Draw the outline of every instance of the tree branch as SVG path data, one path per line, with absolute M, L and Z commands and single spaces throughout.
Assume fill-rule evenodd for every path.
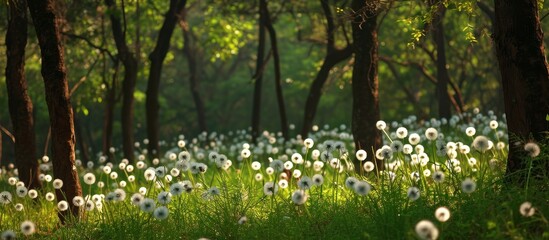
M 86 42 L 89 46 L 100 51 L 100 52 L 105 53 L 110 57 L 112 61 L 116 61 L 116 57 L 107 49 L 101 46 L 95 44 L 88 38 L 81 35 L 79 35 L 67 32 L 62 32 L 63 35 L 68 37 L 70 38 L 82 40 Z

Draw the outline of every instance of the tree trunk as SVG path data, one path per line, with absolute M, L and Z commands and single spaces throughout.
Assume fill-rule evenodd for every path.
M 449 119 L 451 116 L 451 104 L 450 97 L 448 91 L 448 85 L 450 81 L 450 77 L 446 65 L 447 65 L 445 51 L 445 41 L 444 34 L 443 21 L 446 9 L 444 5 L 438 0 L 432 0 L 429 5 L 432 7 L 436 7 L 437 9 L 432 21 L 433 40 L 435 44 L 437 54 L 436 58 L 437 76 L 437 83 L 436 85 L 438 101 L 438 110 L 439 118 L 444 118 Z
M 527 157 L 522 145 L 518 146 L 513 143 L 519 141 L 530 141 L 532 137 L 537 141 L 545 140 L 549 126 L 545 118 L 549 111 L 549 77 L 548 66 L 544 55 L 543 34 L 540 24 L 538 1 L 534 0 L 517 0 L 511 1 L 495 0 L 494 40 L 502 81 L 506 116 L 510 140 L 510 147 L 508 156 L 507 175 L 519 173 L 520 180 L 527 179 L 524 173 L 527 168 L 526 161 Z M 545 164 L 545 161 L 534 161 L 534 163 Z
M 6 71 L 6 81 L 8 96 L 9 109 L 16 141 L 14 144 L 15 152 L 15 162 L 19 172 L 19 177 L 29 189 L 36 189 L 41 187 L 41 183 L 38 178 L 39 174 L 38 162 L 36 156 L 36 145 L 33 115 L 33 104 L 27 92 L 27 84 L 24 71 L 25 65 L 25 47 L 27 43 L 27 5 L 26 1 L 20 0 L 10 0 L 8 4 L 10 16 L 6 36 L 6 56 L 7 60 Z
M 90 161 L 90 157 L 87 146 L 86 141 L 84 141 L 83 133 L 79 118 L 75 115 L 74 121 L 75 129 L 75 133 L 76 139 L 80 149 L 80 158 L 81 162 L 85 164 L 89 161 Z
M 148 150 L 149 154 L 153 157 L 158 157 L 159 153 L 159 119 L 158 121 L 159 103 L 158 101 L 159 95 L 160 80 L 163 62 L 170 46 L 170 40 L 177 22 L 186 4 L 186 0 L 170 0 L 170 6 L 168 11 L 165 15 L 163 24 L 159 32 L 155 48 L 154 49 L 149 56 L 151 63 L 146 93 L 146 109 L 147 131 L 148 141 L 149 139 Z
M 114 154 L 110 152 L 110 148 L 113 146 L 112 142 L 113 128 L 114 116 L 114 112 L 116 101 L 116 85 L 119 66 L 118 61 L 113 64 L 115 65 L 114 70 L 115 71 L 112 75 L 111 83 L 107 85 L 107 89 L 105 99 L 105 106 L 103 124 L 102 147 L 102 151 L 103 155 L 108 157 L 108 161 L 112 161 Z M 106 65 L 104 70 L 106 73 Z M 104 79 L 105 83 L 108 81 Z M 102 76 L 105 78 L 107 76 Z
M 355 60 L 352 75 L 353 109 L 352 118 L 352 131 L 356 149 L 363 149 L 369 152 L 372 148 L 375 150 L 381 146 L 381 136 L 380 132 L 376 127 L 376 123 L 380 118 L 378 96 L 378 51 L 377 28 L 377 14 L 367 6 L 365 0 L 353 0 L 352 4 L 352 8 L 355 14 L 352 24 L 353 49 Z M 355 170 L 358 172 L 361 166 L 359 162 L 355 160 Z M 383 161 L 377 161 L 378 171 L 383 168 Z M 374 154 L 368 154 L 368 161 L 372 161 L 375 159 Z
M 327 22 L 326 34 L 327 38 L 326 55 L 323 61 L 323 63 L 312 84 L 305 104 L 303 126 L 302 124 L 301 135 L 305 139 L 311 130 L 318 106 L 322 93 L 322 89 L 329 76 L 330 71 L 334 66 L 352 56 L 352 49 L 349 45 L 343 49 L 337 49 L 335 45 L 335 28 L 333 16 L 327 0 L 320 0 Z
M 130 51 L 126 42 L 125 31 L 122 27 L 121 21 L 117 14 L 116 14 L 114 2 L 113 0 L 105 0 L 106 5 L 110 8 L 110 17 L 113 34 L 118 52 L 118 55 L 124 66 L 124 77 L 122 85 L 122 92 L 123 96 L 122 101 L 121 119 L 123 144 L 123 148 L 124 158 L 128 159 L 130 162 L 134 162 L 134 134 L 133 130 L 134 93 L 137 77 L 137 60 L 135 55 Z
M 187 60 L 190 76 L 189 75 L 190 89 L 191 93 L 194 101 L 197 114 L 198 122 L 199 127 L 201 132 L 207 131 L 207 128 L 205 112 L 205 107 L 202 98 L 200 97 L 199 84 L 199 78 L 198 52 L 196 49 L 195 41 L 192 37 L 192 32 L 188 22 L 185 20 L 186 14 L 184 12 L 182 22 L 182 29 L 184 41 L 183 52 Z
M 252 112 L 252 142 L 256 143 L 260 133 L 261 100 L 262 84 L 265 50 L 265 29 L 264 25 L 266 14 L 264 11 L 265 8 L 262 5 L 266 3 L 262 0 L 260 0 L 258 28 L 259 29 L 258 44 L 256 60 L 256 70 L 254 75 L 253 80 L 255 80 L 254 85 L 253 103 Z
M 67 217 L 70 215 L 77 217 L 79 213 L 79 207 L 74 206 L 72 199 L 76 196 L 82 195 L 78 174 L 75 165 L 75 139 L 73 117 L 73 113 L 69 97 L 69 92 L 64 61 L 64 47 L 61 41 L 60 30 L 57 23 L 62 22 L 56 17 L 53 6 L 54 0 L 29 0 L 28 4 L 35 28 L 41 50 L 42 68 L 41 72 L 44 79 L 45 85 L 46 100 L 48 107 L 51 127 L 52 147 L 52 160 L 54 177 L 63 180 L 63 185 L 60 190 L 56 190 L 56 194 L 58 201 L 65 200 L 69 203 L 69 211 L 63 211 L 58 214 L 62 223 L 65 223 Z
M 271 46 L 273 57 L 274 68 L 275 74 L 275 89 L 276 93 L 279 112 L 281 128 L 282 135 L 286 141 L 289 139 L 289 126 L 286 113 L 283 93 L 282 88 L 280 68 L 280 60 L 278 48 L 277 43 L 276 32 L 273 26 L 271 17 L 270 16 L 266 0 L 260 0 L 260 7 L 263 7 L 263 11 L 265 15 L 264 21 L 265 19 L 264 25 L 269 33 Z

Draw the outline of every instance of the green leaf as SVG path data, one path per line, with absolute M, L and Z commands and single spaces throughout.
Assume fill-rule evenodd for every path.
M 549 114 L 547 114 L 546 117 L 546 121 L 549 121 Z

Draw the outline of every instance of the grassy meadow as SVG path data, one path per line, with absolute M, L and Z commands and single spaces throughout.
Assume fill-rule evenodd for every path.
M 38 191 L 26 189 L 18 180 L 16 170 L 9 167 L 0 172 L 0 231 L 2 239 L 288 239 L 549 239 L 549 193 L 549 179 L 546 170 L 528 168 L 525 173 L 528 177 L 527 183 L 516 183 L 513 176 L 504 177 L 509 143 L 523 146 L 528 155 L 526 162 L 547 161 L 549 156 L 547 143 L 537 143 L 508 137 L 504 117 L 489 112 L 484 114 L 476 112 L 441 120 L 434 119 L 423 121 L 412 116 L 399 122 L 378 122 L 377 126 L 383 133 L 385 146 L 379 149 L 354 150 L 349 126 L 315 126 L 314 133 L 305 139 L 298 137 L 285 142 L 278 133 L 265 132 L 257 144 L 252 144 L 247 130 L 219 133 L 203 133 L 196 137 L 181 136 L 161 142 L 164 155 L 158 159 L 148 159 L 146 149 L 147 139 L 135 144 L 138 162 L 130 163 L 120 157 L 118 149 L 111 149 L 115 157 L 109 163 L 104 156 L 97 155 L 92 162 L 76 161 L 84 195 L 71 201 L 80 206 L 80 219 L 72 219 L 65 225 L 59 225 L 57 211 L 67 211 L 67 202 L 57 202 L 53 193 L 63 183 L 53 177 L 50 159 L 46 155 L 40 159 L 41 178 L 44 187 Z M 382 160 L 383 166 L 363 160 L 367 155 Z M 354 170 L 354 161 L 360 161 L 360 170 Z

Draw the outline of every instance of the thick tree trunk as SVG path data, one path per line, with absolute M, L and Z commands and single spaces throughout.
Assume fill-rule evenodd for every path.
M 63 224 L 69 215 L 77 217 L 79 213 L 79 207 L 73 206 L 72 199 L 76 196 L 81 196 L 82 194 L 77 171 L 75 165 L 75 139 L 73 117 L 73 113 L 69 97 L 69 92 L 64 61 L 64 47 L 61 41 L 60 30 L 57 23 L 62 22 L 56 17 L 53 6 L 54 0 L 29 0 L 28 3 L 30 11 L 36 31 L 41 51 L 42 67 L 42 74 L 45 84 L 46 99 L 50 117 L 52 144 L 52 160 L 54 177 L 63 180 L 63 185 L 60 190 L 56 190 L 56 194 L 58 201 L 66 199 L 70 206 L 69 211 L 64 211 L 59 213 L 59 218 Z
M 267 4 L 266 0 L 261 0 L 259 1 L 264 2 L 259 5 L 264 8 L 263 10 L 265 14 L 265 20 L 264 24 L 266 28 L 269 33 L 271 46 L 273 57 L 274 68 L 275 74 L 275 89 L 276 93 L 279 112 L 280 119 L 281 129 L 282 134 L 285 140 L 289 140 L 289 126 L 286 113 L 283 93 L 282 88 L 280 68 L 280 60 L 276 35 L 276 32 L 273 26 L 271 18 L 269 13 Z
M 9 6 L 10 19 L 8 21 L 8 29 L 6 35 L 7 58 L 6 73 L 6 81 L 8 96 L 9 109 L 16 141 L 14 144 L 15 150 L 15 160 L 19 173 L 20 180 L 24 182 L 27 187 L 31 189 L 41 188 L 41 183 L 38 178 L 39 174 L 38 162 L 36 156 L 36 145 L 33 115 L 33 104 L 27 92 L 27 84 L 24 71 L 25 63 L 25 47 L 27 43 L 27 3 L 23 0 L 10 0 L 8 4 Z
M 260 0 L 258 28 L 259 31 L 258 36 L 258 44 L 256 60 L 256 70 L 253 78 L 254 82 L 253 106 L 252 109 L 252 142 L 256 143 L 258 138 L 260 134 L 260 127 L 261 105 L 262 87 L 263 71 L 265 59 L 264 60 L 265 52 L 265 29 L 264 25 L 266 14 L 264 11 L 265 7 L 261 6 L 266 3 L 264 1 Z
M 381 133 L 376 127 L 376 123 L 380 118 L 378 96 L 378 51 L 377 28 L 377 13 L 371 11 L 364 0 L 353 0 L 352 4 L 352 8 L 356 15 L 352 23 L 353 49 L 355 60 L 352 75 L 353 104 L 352 125 L 352 131 L 356 149 L 363 149 L 369 152 L 373 149 L 379 148 L 381 144 Z M 378 160 L 377 165 L 380 171 L 383 167 L 383 162 Z M 368 154 L 368 161 L 374 161 L 374 154 Z M 355 160 L 355 169 L 358 171 L 360 167 L 360 163 Z
M 155 48 L 154 49 L 149 56 L 151 63 L 146 93 L 146 109 L 147 131 L 147 136 L 149 141 L 148 148 L 149 155 L 153 157 L 158 157 L 159 153 L 159 122 L 158 118 L 159 106 L 159 94 L 160 80 L 163 62 L 170 46 L 170 40 L 177 22 L 186 4 L 186 0 L 170 0 L 170 6 L 168 11 L 165 15 L 163 24 L 159 32 Z
M 137 77 L 137 60 L 135 55 L 130 51 L 126 41 L 125 32 L 122 27 L 121 21 L 115 10 L 115 5 L 113 0 L 105 0 L 106 5 L 111 9 L 109 18 L 110 17 L 114 40 L 118 51 L 118 55 L 124 66 L 124 77 L 122 85 L 122 92 L 123 96 L 122 101 L 121 119 L 123 144 L 123 148 L 124 158 L 128 159 L 130 162 L 134 162 L 134 132 L 133 126 L 134 98 L 133 94 L 134 94 Z
M 182 29 L 184 41 L 183 52 L 187 60 L 190 75 L 189 77 L 190 89 L 196 109 L 198 124 L 201 132 L 207 131 L 206 117 L 205 110 L 204 102 L 200 96 L 199 85 L 199 69 L 198 58 L 199 53 L 196 49 L 195 41 L 192 37 L 192 32 L 188 22 L 184 19 L 183 19 Z M 186 17 L 186 12 L 183 15 L 184 18 Z
M 352 49 L 349 45 L 344 49 L 336 49 L 335 42 L 335 28 L 333 16 L 327 0 L 320 0 L 327 22 L 327 26 L 326 30 L 327 40 L 326 55 L 323 61 L 323 63 L 312 84 L 305 104 L 303 126 L 302 124 L 301 135 L 305 139 L 311 130 L 318 106 L 322 93 L 322 89 L 329 76 L 330 71 L 334 66 L 348 58 L 352 55 Z
M 543 44 L 543 34 L 540 24 L 538 1 L 534 0 L 517 0 L 511 1 L 495 0 L 494 39 L 499 66 L 502 78 L 502 82 L 506 115 L 510 139 L 510 147 L 508 157 L 507 174 L 524 173 L 526 168 L 526 156 L 522 145 L 517 146 L 513 143 L 521 140 L 529 141 L 532 136 L 537 142 L 545 139 L 549 126 L 545 118 L 549 111 L 549 75 L 547 62 L 544 54 L 545 50 Z M 546 164 L 546 161 L 535 161 L 533 163 Z M 522 174 L 520 180 L 524 180 L 526 175 Z
M 436 58 L 437 76 L 437 80 L 436 89 L 438 101 L 438 113 L 440 118 L 444 118 L 449 119 L 451 116 L 451 104 L 450 97 L 448 91 L 448 85 L 450 81 L 450 77 L 446 65 L 447 65 L 445 51 L 445 41 L 444 34 L 443 21 L 446 9 L 444 5 L 438 0 L 433 0 L 430 4 L 431 7 L 436 7 L 437 10 L 432 21 L 433 42 L 435 43 L 437 52 Z

